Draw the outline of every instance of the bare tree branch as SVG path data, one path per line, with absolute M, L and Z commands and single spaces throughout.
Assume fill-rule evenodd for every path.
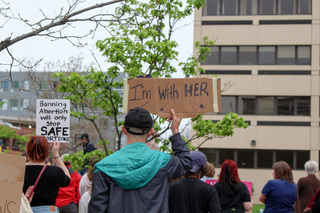
M 11 37 L 9 37 L 4 40 L 0 42 L 0 52 L 5 49 L 16 43 L 28 38 L 39 35 L 41 33 L 45 31 L 47 31 L 58 26 L 62 26 L 66 24 L 71 22 L 84 21 L 90 21 L 91 19 L 92 18 L 82 19 L 70 19 L 78 15 L 95 9 L 104 7 L 113 4 L 118 3 L 123 1 L 125 0 L 113 0 L 113 1 L 101 3 L 79 10 L 69 14 L 67 13 L 62 17 L 60 18 L 59 16 L 54 19 L 52 19 L 52 22 L 48 24 L 43 26 L 41 25 L 41 21 L 48 20 L 48 18 L 41 20 L 35 24 L 31 25 L 29 23 L 29 26 L 37 26 L 40 28 L 37 28 L 30 32 L 16 37 L 16 38 L 11 39 Z M 70 12 L 75 8 L 72 8 L 76 5 L 74 4 L 69 8 L 69 12 Z M 22 16 L 18 19 L 23 20 L 24 20 L 26 24 L 28 21 L 23 19 Z M 94 21 L 98 21 L 95 18 Z

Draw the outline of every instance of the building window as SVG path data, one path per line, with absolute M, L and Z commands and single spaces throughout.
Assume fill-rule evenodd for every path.
M 224 149 L 226 150 L 219 150 L 219 159 L 218 163 L 219 167 L 221 167 L 223 163 L 226 159 L 229 159 L 235 161 L 234 158 L 234 150 Z
M 206 65 L 209 64 L 207 65 L 214 64 L 219 64 L 219 47 L 210 47 L 211 53 L 210 52 L 208 56 L 207 54 L 207 59 L 201 63 L 204 65 Z
M 295 64 L 295 47 L 293 46 L 279 46 L 277 49 L 277 60 L 278 60 L 277 64 Z
M 237 164 L 239 168 L 254 168 L 254 151 L 252 150 L 238 150 L 237 153 Z
M 292 169 L 297 170 L 304 170 L 304 163 L 310 159 L 310 151 L 302 150 L 297 151 L 295 150 L 255 150 L 237 149 L 239 150 L 231 149 L 204 148 L 199 148 L 199 151 L 203 152 L 207 156 L 208 162 L 212 163 L 217 167 L 221 167 L 223 163 L 226 159 L 231 159 L 237 163 L 238 168 L 248 168 L 257 169 L 255 168 L 264 169 L 272 169 L 273 164 L 278 161 L 284 161 L 288 163 Z M 254 158 L 255 155 L 258 158 Z
M 290 166 L 292 168 L 293 168 L 293 164 L 294 156 L 292 151 L 288 151 L 283 150 L 279 151 L 276 151 L 276 161 L 283 161 L 287 162 Z
M 274 115 L 275 113 L 275 108 L 274 110 L 275 102 L 274 97 L 257 97 L 257 114 L 260 115 Z
M 207 0 L 202 10 L 202 14 L 205 16 L 213 16 L 220 15 L 219 11 L 220 5 L 220 0 Z
M 9 81 L 2 81 L 1 84 L 1 89 L 4 91 L 8 91 L 9 87 Z
M 258 0 L 244 0 L 240 1 L 240 15 L 255 15 L 259 14 L 257 12 L 258 4 Z
M 260 0 L 260 14 L 263 15 L 274 15 L 275 13 L 275 0 Z
M 295 1 L 296 0 L 280 0 L 279 5 L 279 14 L 282 15 L 288 15 L 297 13 L 295 11 L 294 5 Z
M 256 64 L 256 55 L 257 55 L 256 51 L 256 47 L 252 46 L 240 46 L 239 49 L 239 64 Z
M 277 114 L 280 115 L 294 115 L 294 98 L 292 97 L 277 97 Z
M 301 97 L 297 98 L 297 115 L 304 115 L 309 116 L 310 114 L 310 98 L 304 97 Z
M 298 7 L 298 14 L 311 14 L 312 2 L 311 0 L 299 0 Z
M 14 91 L 18 91 L 19 89 L 19 81 L 13 81 L 13 87 Z
M 12 99 L 14 100 L 10 100 L 10 109 L 13 110 L 18 110 L 18 100 L 16 99 Z
M 211 51 L 211 55 L 207 56 L 206 60 L 202 62 L 202 65 L 235 64 L 245 65 L 248 64 L 274 65 L 311 65 L 311 46 L 232 46 L 213 46 L 215 47 L 210 47 Z
M 310 160 L 310 155 L 308 151 L 298 151 L 300 152 L 296 152 L 296 166 L 293 168 L 298 169 L 304 169 L 304 166 L 305 162 L 306 162 Z
M 21 101 L 22 105 L 21 109 L 22 107 L 22 111 L 23 110 L 27 109 L 29 105 L 29 100 L 27 99 L 22 99 Z
M 222 15 L 237 15 L 238 13 L 238 0 L 222 0 Z
M 23 90 L 28 91 L 29 91 L 29 81 L 22 81 L 22 86 Z
M 303 14 L 311 14 L 312 10 L 311 11 L 312 0 L 208 0 L 204 5 L 202 12 L 203 17 L 204 16 L 231 15 L 280 15 Z M 257 11 L 259 7 L 259 12 Z
M 242 108 L 238 110 L 241 112 L 243 112 L 244 115 L 254 115 L 255 113 L 256 106 L 255 99 L 256 101 L 255 97 L 239 97 L 239 101 L 242 103 L 239 103 L 240 108 L 242 105 Z
M 257 167 L 260 168 L 272 168 L 273 164 L 273 151 L 269 150 L 258 150 L 257 153 Z
M 276 97 L 272 96 L 222 96 L 221 101 L 221 106 L 222 110 L 220 114 L 226 114 L 232 112 L 237 113 L 241 115 L 279 115 L 284 116 L 282 115 L 295 116 L 310 116 L 310 97 L 306 97 L 280 96 Z
M 42 81 L 41 84 L 41 89 L 43 90 L 47 90 L 48 88 L 48 82 L 44 81 Z
M 311 47 L 309 46 L 298 46 L 297 49 L 297 64 L 304 64 L 308 65 L 311 64 Z
M 273 46 L 262 46 L 260 47 L 259 48 L 259 54 L 258 52 L 259 58 L 259 64 L 275 64 L 275 47 Z
M 221 64 L 237 64 L 237 47 L 221 47 Z
M 235 112 L 236 110 L 236 97 L 234 96 L 223 96 L 223 98 L 221 100 L 221 114 L 226 114 L 231 112 Z

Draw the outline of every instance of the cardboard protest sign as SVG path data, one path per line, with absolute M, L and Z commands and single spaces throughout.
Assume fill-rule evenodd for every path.
M 1 170 L 0 177 L 0 212 L 19 212 L 20 206 L 21 197 L 23 186 L 24 180 L 25 168 L 26 158 L 21 156 L 0 153 L 0 172 Z
M 164 118 L 171 117 L 170 110 L 174 109 L 178 117 L 184 118 L 197 116 L 199 113 L 220 112 L 221 110 L 221 87 L 220 78 L 154 78 L 145 77 L 141 78 L 124 79 L 124 90 L 123 113 L 127 113 L 131 108 L 142 107 L 146 109 L 151 113 Z
M 242 181 L 240 181 L 246 185 L 250 194 L 250 198 L 252 195 L 252 182 Z M 217 180 L 206 180 L 206 183 L 212 185 L 213 185 L 217 182 L 219 181 Z
M 58 99 L 37 99 L 36 108 L 36 134 L 44 136 L 50 142 L 64 142 L 68 143 L 70 140 L 70 100 Z

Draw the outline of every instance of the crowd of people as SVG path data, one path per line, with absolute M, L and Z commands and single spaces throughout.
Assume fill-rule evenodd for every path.
M 208 162 L 204 153 L 197 151 L 190 152 L 179 132 L 180 120 L 172 109 L 170 118 L 168 118 L 172 135 L 169 139 L 172 145 L 173 155 L 155 150 L 150 149 L 146 144 L 147 139 L 154 134 L 153 119 L 147 110 L 137 107 L 127 112 L 122 130 L 127 137 L 127 145 L 122 149 L 103 159 L 94 156 L 90 159 L 88 172 L 80 173 L 72 169 L 69 162 L 59 155 L 60 144 L 55 142 L 50 145 L 44 136 L 31 136 L 26 148 L 26 153 L 29 160 L 26 164 L 23 192 L 27 198 L 34 213 L 47 213 L 51 212 L 70 213 L 101 213 L 107 212 L 136 213 L 155 212 L 209 213 L 240 213 L 251 212 L 253 205 L 250 192 L 245 184 L 240 181 L 237 165 L 234 161 L 227 159 L 222 164 L 218 179 L 214 185 L 205 183 L 215 179 L 215 166 Z M 259 200 L 265 204 L 264 213 L 286 212 L 287 213 L 320 212 L 320 182 L 316 175 L 318 164 L 313 161 L 306 162 L 305 167 L 307 176 L 298 180 L 297 184 L 294 183 L 292 171 L 287 162 L 279 161 L 273 165 L 273 180 L 269 180 L 263 188 Z M 81 136 L 85 152 L 92 152 L 95 148 L 89 139 L 89 135 L 85 133 Z M 54 165 L 47 166 L 46 160 L 50 152 L 51 145 Z

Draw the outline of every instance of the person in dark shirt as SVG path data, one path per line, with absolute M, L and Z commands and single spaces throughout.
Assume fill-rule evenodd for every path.
M 90 140 L 89 137 L 88 133 L 83 133 L 80 138 L 83 145 L 83 149 L 84 153 L 85 154 L 89 152 L 94 151 L 96 149 Z
M 240 179 L 238 175 L 238 171 L 236 163 L 234 161 L 227 159 L 222 165 L 219 177 L 219 181 L 214 186 L 218 193 L 220 200 L 221 206 L 223 210 L 223 213 L 235 212 L 240 213 L 250 212 L 253 206 L 251 200 L 250 194 L 247 187 L 244 183 L 240 182 Z
M 83 145 L 83 150 L 84 154 L 91 152 L 95 150 L 96 150 L 96 149 L 91 141 L 90 141 L 88 133 L 83 133 L 80 138 Z M 84 168 L 78 172 L 83 176 L 84 174 L 88 172 L 88 168 Z M 88 160 L 87 162 L 86 160 L 85 165 L 89 164 Z
M 308 176 L 300 178 L 297 183 L 299 200 L 298 198 L 299 203 L 297 202 L 296 201 L 295 210 L 297 212 L 299 212 L 299 208 L 301 213 L 303 212 L 311 198 L 320 187 L 320 180 L 316 177 L 317 169 L 318 171 L 318 166 L 317 162 L 313 161 L 307 161 L 304 166 Z
M 207 158 L 201 151 L 195 151 L 190 153 L 189 157 L 193 160 L 193 168 L 185 174 L 185 177 L 169 184 L 169 213 L 209 213 L 221 213 L 222 211 L 220 204 L 219 198 L 216 189 L 211 185 L 207 184 L 200 180 L 204 174 L 203 166 L 207 164 Z
M 55 205 L 58 194 L 59 188 L 62 187 L 68 186 L 70 182 L 70 176 L 69 172 L 60 157 L 59 154 L 60 143 L 54 142 L 52 145 L 53 161 L 56 166 L 47 166 L 44 170 L 39 181 L 34 190 L 33 198 L 30 204 L 34 213 L 53 212 L 59 212 Z M 26 147 L 27 154 L 30 160 L 26 165 L 23 189 L 23 193 L 26 193 L 29 187 L 34 185 L 40 173 L 44 167 L 46 160 L 49 155 L 50 151 L 50 146 L 46 138 L 42 136 L 31 136 L 31 137 Z

